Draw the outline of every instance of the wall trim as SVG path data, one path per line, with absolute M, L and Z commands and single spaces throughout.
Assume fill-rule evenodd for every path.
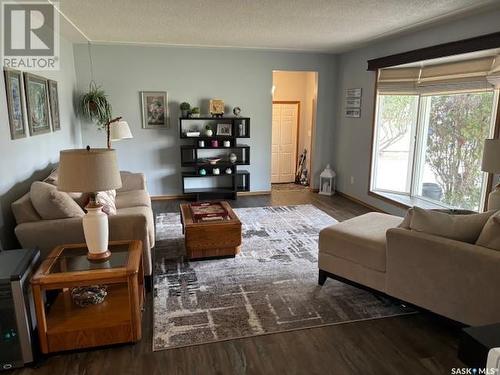
M 374 211 L 383 213 L 387 213 L 387 212 L 381 209 L 371 205 L 363 201 L 348 194 L 340 192 L 341 191 L 336 191 L 336 195 L 337 193 L 338 195 L 354 202 L 361 205 Z
M 181 194 L 179 195 L 155 195 L 151 196 L 151 200 L 154 201 L 171 200 L 184 199 L 188 199 L 194 197 L 191 195 L 185 194 Z M 237 195 L 240 196 L 251 196 L 266 195 L 270 195 L 272 191 L 252 191 L 248 192 L 238 192 Z
M 254 196 L 265 195 L 269 195 L 272 193 L 269 189 L 268 191 L 256 191 L 242 192 L 238 192 L 237 195 L 240 196 Z

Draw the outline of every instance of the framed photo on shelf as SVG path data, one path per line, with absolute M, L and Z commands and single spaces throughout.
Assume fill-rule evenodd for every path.
M 52 131 L 62 130 L 61 129 L 60 116 L 59 111 L 58 88 L 58 83 L 52 80 L 48 80 L 49 101 L 50 105 L 50 114 L 52 127 Z
M 47 133 L 51 131 L 49 116 L 48 89 L 48 82 L 46 78 L 25 72 L 24 75 L 25 93 L 26 97 L 27 111 L 29 131 L 31 136 Z
M 24 105 L 22 89 L 22 73 L 16 70 L 6 69 L 4 71 L 7 99 L 8 115 L 10 128 L 11 138 L 13 140 L 26 137 L 25 119 L 24 110 Z
M 161 91 L 141 91 L 142 121 L 142 128 L 147 129 L 169 128 L 168 93 Z
M 221 136 L 231 136 L 232 134 L 232 124 L 223 123 L 219 123 L 218 125 L 217 123 L 217 130 L 216 135 Z

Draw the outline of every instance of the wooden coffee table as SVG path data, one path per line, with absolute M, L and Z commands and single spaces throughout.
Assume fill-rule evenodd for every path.
M 88 261 L 86 244 L 61 245 L 55 248 L 43 262 L 31 280 L 37 317 L 40 346 L 43 353 L 48 353 L 122 343 L 135 342 L 141 340 L 141 321 L 144 298 L 144 282 L 142 260 L 142 241 L 111 241 L 108 246 L 112 256 L 105 262 Z M 86 307 L 79 307 L 71 300 L 71 288 L 91 285 L 107 285 L 107 295 L 103 303 Z
M 212 204 L 221 205 L 227 212 L 227 217 L 221 220 L 213 221 L 204 221 L 193 216 L 190 204 L 181 204 L 180 207 L 186 251 L 188 259 L 199 259 L 234 256 L 239 253 L 242 240 L 241 223 L 239 219 L 232 209 L 228 202 L 223 201 L 221 202 L 213 202 Z

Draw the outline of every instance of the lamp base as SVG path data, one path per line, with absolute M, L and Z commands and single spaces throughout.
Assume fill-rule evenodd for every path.
M 87 213 L 83 218 L 83 226 L 86 243 L 88 250 L 87 258 L 90 260 L 104 260 L 110 257 L 111 253 L 108 249 L 109 238 L 108 217 L 102 210 L 102 205 L 98 204 L 94 201 L 89 203 L 86 207 Z
M 94 253 L 88 252 L 87 254 L 87 258 L 92 261 L 104 261 L 108 259 L 111 255 L 111 252 L 108 250 L 104 251 L 106 252 L 98 253 Z

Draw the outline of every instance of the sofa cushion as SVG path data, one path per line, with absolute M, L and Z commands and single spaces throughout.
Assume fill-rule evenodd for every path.
M 477 245 L 481 246 L 495 250 L 500 250 L 500 214 L 497 214 L 490 217 L 484 226 L 476 242 Z
M 430 210 L 426 210 L 418 207 L 414 207 L 413 214 L 410 225 L 410 229 L 459 241 L 471 243 L 475 243 L 479 236 L 483 227 L 489 218 L 496 212 L 494 210 L 478 214 L 462 215 L 452 215 L 447 213 Z
M 20 198 L 12 203 L 11 206 L 15 219 L 17 224 L 28 222 L 32 222 L 41 220 L 40 215 L 36 211 L 32 204 L 30 197 L 30 193 L 28 192 Z
M 32 184 L 30 191 L 30 196 L 33 206 L 42 219 L 46 220 L 67 218 L 84 216 L 84 212 L 80 206 L 65 192 L 58 191 L 57 187 L 44 182 L 37 181 Z
M 402 221 L 400 217 L 379 213 L 369 213 L 325 228 L 320 232 L 319 239 L 319 248 L 320 252 L 327 253 L 359 264 L 378 271 L 385 272 L 386 268 L 386 231 L 391 228 L 397 227 Z
M 118 192 L 116 198 L 116 206 L 118 209 L 123 208 L 140 206 L 151 207 L 151 202 L 149 194 L 144 190 L 131 190 L 129 191 Z

